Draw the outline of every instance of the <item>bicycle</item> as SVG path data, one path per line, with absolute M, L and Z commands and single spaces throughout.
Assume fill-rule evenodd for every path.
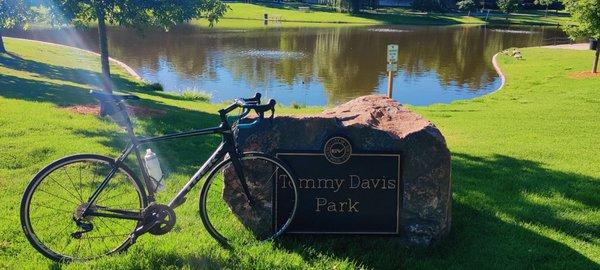
M 126 130 L 130 142 L 120 156 L 116 158 L 93 154 L 78 154 L 62 158 L 45 167 L 35 175 L 27 187 L 21 203 L 21 224 L 28 241 L 43 255 L 55 261 L 63 262 L 92 259 L 124 251 L 135 242 L 138 237 L 146 233 L 160 235 L 168 233 L 174 226 L 176 219 L 174 209 L 184 203 L 189 192 L 203 177 L 207 176 L 200 193 L 199 210 L 202 222 L 210 235 L 222 245 L 229 246 L 234 243 L 246 244 L 250 241 L 260 241 L 273 239 L 281 235 L 290 224 L 295 214 L 298 203 L 298 195 L 294 179 L 290 169 L 276 157 L 256 152 L 241 153 L 235 142 L 234 128 L 247 128 L 257 125 L 265 119 L 265 113 L 270 111 L 270 120 L 274 115 L 276 101 L 271 99 L 268 104 L 261 104 L 259 92 L 253 98 L 238 99 L 226 108 L 219 110 L 220 126 L 149 138 L 137 137 L 134 133 L 131 120 L 124 105 L 127 100 L 140 100 L 136 95 L 115 95 L 91 91 L 91 95 L 100 102 L 100 115 L 110 117 Z M 145 169 L 139 146 L 148 143 L 209 134 L 221 134 L 222 141 L 213 153 L 167 205 L 155 203 L 156 182 Z M 292 188 L 288 196 L 291 200 L 284 203 L 287 207 L 279 207 L 274 198 L 275 185 L 280 177 L 288 178 Z M 143 183 L 124 162 L 133 151 L 142 176 Z M 233 124 L 228 123 L 228 114 L 237 109 L 242 109 Z M 251 119 L 246 116 L 253 110 L 258 117 Z

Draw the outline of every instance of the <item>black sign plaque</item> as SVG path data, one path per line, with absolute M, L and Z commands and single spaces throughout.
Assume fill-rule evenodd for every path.
M 345 137 L 333 137 L 325 144 L 323 152 L 301 152 L 279 151 L 276 156 L 290 166 L 296 177 L 295 182 L 298 190 L 299 202 L 295 218 L 286 232 L 291 233 L 356 234 L 399 234 L 399 213 L 401 201 L 402 187 L 400 177 L 400 154 L 384 153 L 353 153 L 351 144 Z M 275 198 L 275 226 L 279 227 L 285 217 L 279 217 L 277 213 L 279 208 L 281 213 L 289 213 L 288 209 L 292 208 L 289 198 L 291 193 L 289 179 L 283 175 L 278 175 L 274 194 Z

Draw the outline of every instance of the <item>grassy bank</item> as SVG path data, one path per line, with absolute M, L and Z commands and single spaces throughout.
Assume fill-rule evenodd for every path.
M 522 50 L 525 60 L 518 61 L 504 55 L 498 59 L 509 80 L 501 91 L 482 98 L 450 104 L 414 108 L 438 125 L 446 137 L 453 156 L 453 227 L 449 236 L 440 246 L 427 250 L 411 250 L 397 244 L 393 238 L 356 236 L 336 237 L 288 237 L 275 244 L 252 245 L 242 250 L 226 250 L 219 247 L 203 228 L 197 214 L 197 198 L 191 196 L 186 204 L 177 209 L 178 223 L 172 233 L 158 237 L 145 235 L 126 253 L 92 262 L 64 265 L 67 269 L 113 268 L 276 269 L 388 269 L 392 268 L 445 269 L 517 269 L 526 268 L 559 269 L 599 269 L 600 257 L 600 177 L 599 134 L 600 78 L 573 78 L 570 73 L 588 70 L 592 53 L 533 48 Z M 18 220 L 19 200 L 29 178 L 50 161 L 68 154 L 87 152 L 117 155 L 123 143 L 123 135 L 113 123 L 92 115 L 83 115 L 70 111 L 66 106 L 93 102 L 87 95 L 88 88 L 98 85 L 98 60 L 82 52 L 7 38 L 7 49 L 17 54 L 0 56 L 0 211 L 0 268 L 50 268 L 55 266 L 32 249 L 23 236 Z M 165 111 L 166 115 L 136 119 L 137 132 L 145 134 L 160 134 L 217 124 L 216 110 L 222 105 L 190 101 L 156 92 L 146 93 L 144 85 L 134 81 L 121 70 L 114 66 L 116 88 L 139 94 L 144 100 L 137 104 Z M 218 136 L 153 145 L 170 173 L 168 188 L 161 199 L 172 194 L 210 152 L 218 141 Z M 282 113 L 315 113 L 319 108 L 296 110 L 281 107 Z
M 353 15 L 336 11 L 324 6 L 315 5 L 310 12 L 303 12 L 298 10 L 298 4 L 267 5 L 257 4 L 229 3 L 230 9 L 225 16 L 216 26 L 223 28 L 253 28 L 264 27 L 263 19 L 265 12 L 271 18 L 279 18 L 281 23 L 271 22 L 269 24 L 281 27 L 295 27 L 299 26 L 320 27 L 335 25 L 362 24 L 389 24 L 412 25 L 440 25 L 463 24 L 498 24 L 535 25 L 553 25 L 569 23 L 570 16 L 565 13 L 552 13 L 546 18 L 542 12 L 533 11 L 529 13 L 512 14 L 507 21 L 504 14 L 492 12 L 486 22 L 484 13 L 477 16 L 466 16 L 462 14 L 450 13 L 446 14 L 432 13 L 426 14 L 411 11 L 405 8 L 390 8 L 366 11 L 361 14 Z M 194 24 L 208 25 L 205 20 L 196 20 Z

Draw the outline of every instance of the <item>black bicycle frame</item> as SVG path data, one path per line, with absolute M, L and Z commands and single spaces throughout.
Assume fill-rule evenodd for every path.
M 167 206 L 174 208 L 182 204 L 185 200 L 187 194 L 200 180 L 204 176 L 227 154 L 229 154 L 242 185 L 243 190 L 250 202 L 252 200 L 249 194 L 247 184 L 242 172 L 239 160 L 239 154 L 234 140 L 233 133 L 227 119 L 226 112 L 220 110 L 221 120 L 221 125 L 217 127 L 195 130 L 179 133 L 175 133 L 157 137 L 147 138 L 139 138 L 135 135 L 130 121 L 127 116 L 128 125 L 126 127 L 131 142 L 115 161 L 113 168 L 90 197 L 87 204 L 88 206 L 93 205 L 102 191 L 108 184 L 110 180 L 131 153 L 134 152 L 146 186 L 149 187 L 152 180 L 145 169 L 144 162 L 140 153 L 139 146 L 148 143 L 163 141 L 181 138 L 214 134 L 222 134 L 222 141 L 213 153 L 190 179 L 185 185 L 170 202 Z M 96 209 L 90 213 L 88 207 L 84 211 L 84 215 L 98 216 L 125 219 L 138 220 L 142 219 L 141 213 L 116 209 L 112 209 L 96 205 Z M 148 201 L 151 203 L 155 201 L 155 191 L 150 188 L 146 188 Z M 106 212 L 97 212 L 97 210 L 102 210 Z

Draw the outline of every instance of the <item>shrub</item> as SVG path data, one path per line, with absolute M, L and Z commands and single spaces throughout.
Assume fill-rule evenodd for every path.
M 164 91 L 164 90 L 163 86 L 159 83 L 154 83 L 147 85 L 147 89 L 150 91 Z
M 185 90 L 187 91 L 183 91 L 180 95 L 183 99 L 191 101 L 208 102 L 210 101 L 211 97 L 212 96 L 208 93 L 199 91 Z
M 306 105 L 298 103 L 294 101 L 294 102 L 291 103 L 290 106 L 295 109 L 301 109 L 306 107 Z

